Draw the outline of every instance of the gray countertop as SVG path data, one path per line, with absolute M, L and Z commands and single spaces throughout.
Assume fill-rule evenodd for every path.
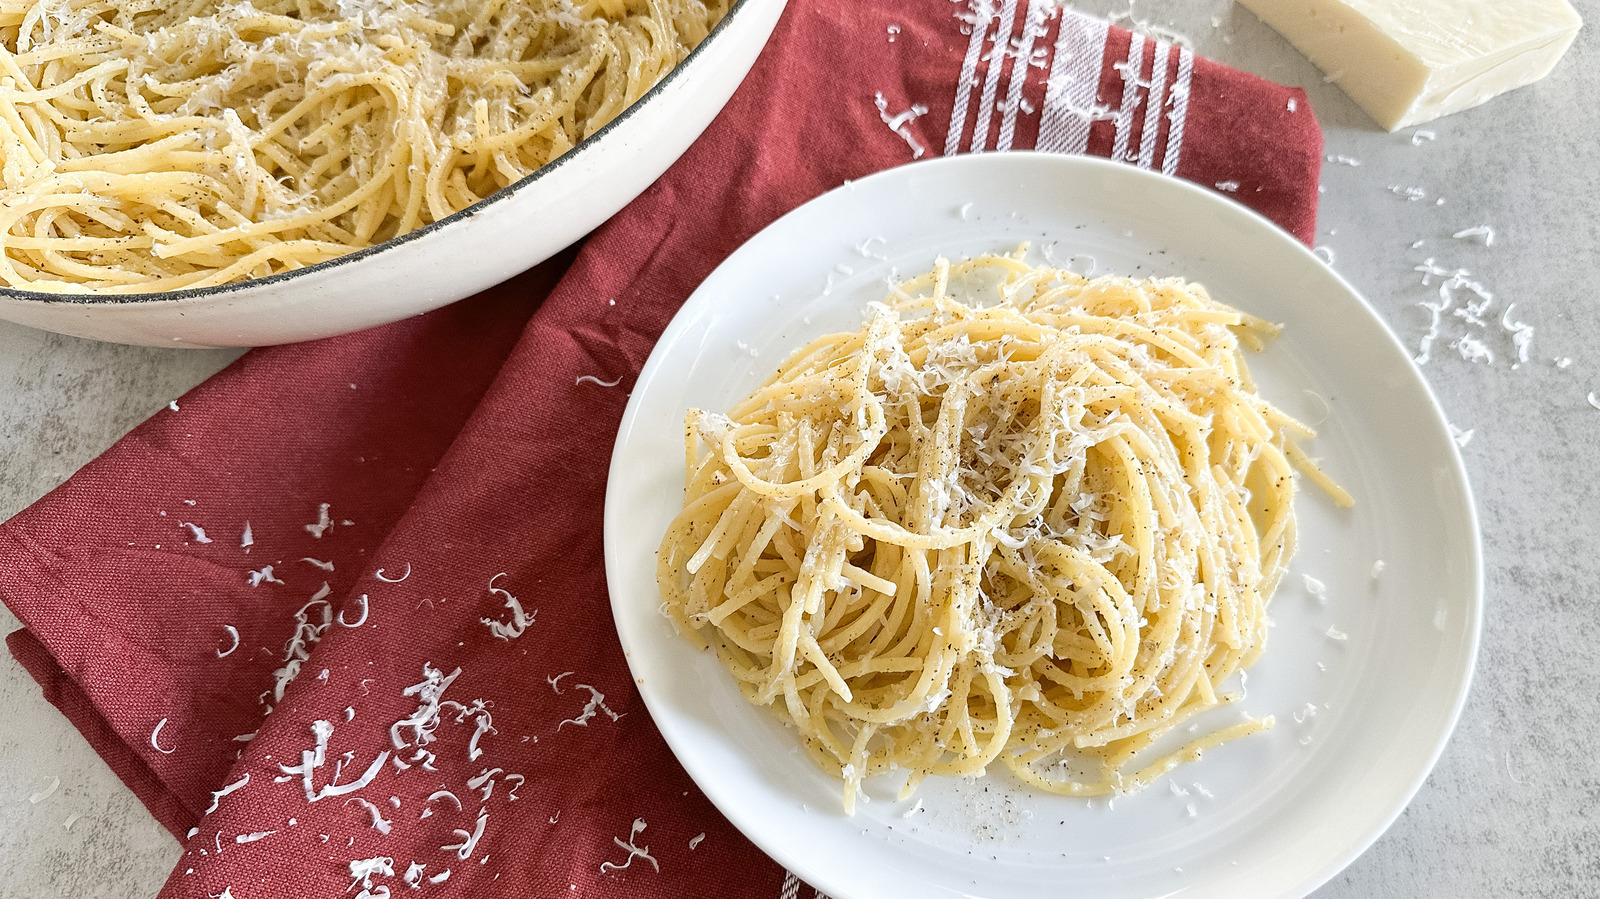
M 1334 267 L 1371 301 L 1405 345 L 1416 348 L 1429 327 L 1420 304 L 1436 295 L 1415 268 L 1431 257 L 1439 267 L 1468 269 L 1497 300 L 1490 312 L 1533 327 L 1527 362 L 1518 366 L 1508 332 L 1492 326 L 1483 332 L 1494 361 L 1470 361 L 1440 341 L 1422 369 L 1456 430 L 1474 490 L 1485 544 L 1485 621 L 1476 679 L 1455 734 L 1419 795 L 1374 846 L 1314 895 L 1319 898 L 1600 895 L 1600 698 L 1600 613 L 1600 411 L 1589 397 L 1600 396 L 1600 300 L 1593 285 L 1600 266 L 1600 167 L 1600 8 L 1579 0 L 1580 11 L 1593 21 L 1549 79 L 1476 108 L 1396 135 L 1383 132 L 1284 41 L 1228 0 L 1074 0 L 1078 9 L 1182 35 L 1203 55 L 1307 90 L 1325 131 L 1327 157 L 1317 243 L 1331 253 Z M 0 897 L 153 897 L 179 855 L 179 848 L 66 722 L 8 653 L 0 658 Z M 51 489 L 136 424 L 233 359 L 238 352 L 131 348 L 66 338 L 0 322 L 0 518 L 9 517 Z M 1452 235 L 1481 226 L 1493 229 L 1493 241 Z M 0 630 L 14 630 L 16 619 L 0 608 Z

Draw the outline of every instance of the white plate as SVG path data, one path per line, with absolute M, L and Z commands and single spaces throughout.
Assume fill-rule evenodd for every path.
M 1098 159 L 1023 153 L 945 158 L 892 170 L 837 189 L 777 221 L 732 255 L 691 297 L 656 346 L 631 397 L 611 466 L 605 521 L 607 572 L 616 624 L 638 687 L 664 737 L 697 784 L 745 835 L 807 882 L 838 899 L 981 896 L 1303 896 L 1332 877 L 1378 837 L 1420 787 L 1453 728 L 1471 678 L 1482 616 L 1480 546 L 1469 488 L 1443 416 L 1405 351 L 1363 299 L 1301 245 L 1254 213 L 1192 185 Z M 1217 298 L 1287 326 L 1282 337 L 1250 363 L 1264 395 L 1321 430 L 1309 448 L 1358 499 L 1355 509 L 1342 513 L 1311 487 L 1297 501 L 1302 545 L 1269 610 L 1275 622 L 1264 657 L 1251 670 L 1243 709 L 1214 712 L 1208 723 L 1229 723 L 1244 713 L 1276 715 L 1278 728 L 1225 745 L 1141 793 L 1107 803 L 1031 794 L 998 774 L 973 782 L 934 779 L 907 803 L 879 783 L 853 819 L 841 814 L 839 787 L 805 758 L 793 733 L 744 701 L 714 656 L 697 652 L 661 617 L 653 567 L 657 541 L 682 503 L 681 418 L 689 405 L 721 410 L 747 393 L 790 352 L 817 334 L 859 327 L 863 305 L 881 297 L 884 276 L 924 271 L 934 259 L 1008 250 L 1028 239 L 1037 255 L 1103 273 L 1179 275 L 1205 284 Z M 1325 601 L 1311 595 L 1306 575 L 1326 584 Z

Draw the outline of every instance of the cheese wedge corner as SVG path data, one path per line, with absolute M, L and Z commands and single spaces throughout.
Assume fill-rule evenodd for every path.
M 1502 93 L 1541 79 L 1555 66 L 1581 28 L 1581 17 L 1566 0 L 1237 0 L 1292 43 L 1383 127 L 1393 131 L 1474 107 Z

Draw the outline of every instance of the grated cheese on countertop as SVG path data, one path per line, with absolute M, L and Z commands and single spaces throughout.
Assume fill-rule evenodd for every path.
M 43 801 L 53 794 L 60 786 L 60 777 L 53 777 L 51 783 L 43 789 L 32 794 L 28 798 L 29 804 L 37 804 Z

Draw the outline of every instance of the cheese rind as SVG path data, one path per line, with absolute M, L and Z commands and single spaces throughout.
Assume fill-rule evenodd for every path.
M 1384 127 L 1392 131 L 1476 106 L 1503 92 L 1537 81 L 1551 70 L 1575 37 L 1583 21 L 1566 0 L 1237 0 L 1290 41 Z

